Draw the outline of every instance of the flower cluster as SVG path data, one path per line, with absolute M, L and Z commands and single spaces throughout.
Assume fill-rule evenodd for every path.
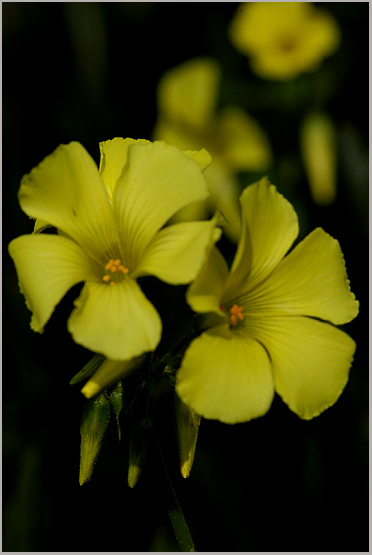
M 81 391 L 87 400 L 81 424 L 80 484 L 89 481 L 112 410 L 116 418 L 120 440 L 122 418 L 130 422 L 128 485 L 133 488 L 139 477 L 155 432 L 155 406 L 165 393 L 173 396 L 182 476 L 187 477 L 192 467 L 201 417 L 231 424 L 245 422 L 267 413 L 277 393 L 290 410 L 305 421 L 317 416 L 336 402 L 346 385 L 356 346 L 352 338 L 339 328 L 357 316 L 360 307 L 350 288 L 340 244 L 320 227 L 295 244 L 300 230 L 295 209 L 264 176 L 276 165 L 271 139 L 250 110 L 259 96 L 271 113 L 306 106 L 298 123 L 299 149 L 314 203 L 328 205 L 336 198 L 336 138 L 334 125 L 324 108 L 324 98 L 315 96 L 314 107 L 309 110 L 305 97 L 296 98 L 291 87 L 304 74 L 318 71 L 324 59 L 338 50 L 340 30 L 330 14 L 307 2 L 249 2 L 239 6 L 229 26 L 228 38 L 239 53 L 248 56 L 256 81 L 246 81 L 240 90 L 217 59 L 203 57 L 190 59 L 167 71 L 159 80 L 157 90 L 157 117 L 151 140 L 118 137 L 100 143 L 99 167 L 80 142 L 60 146 L 20 181 L 19 200 L 22 210 L 35 221 L 33 232 L 14 239 L 9 246 L 21 289 L 31 313 L 31 328 L 40 334 L 66 293 L 78 283 L 81 287 L 66 325 L 75 343 L 96 354 L 69 382 L 73 384 L 84 382 Z M 174 333 L 179 342 L 164 354 L 161 349 L 164 330 L 162 313 L 143 285 L 149 275 L 171 286 L 182 286 L 182 303 L 195 314 L 189 333 Z M 225 261 L 224 244 L 235 249 Z M 271 89 L 265 88 L 268 81 L 282 81 Z M 309 84 L 309 94 L 318 91 Z M 249 179 L 242 184 L 241 172 Z
M 187 477 L 191 468 L 201 416 L 229 423 L 243 422 L 266 414 L 276 391 L 293 412 L 303 419 L 311 419 L 335 403 L 346 384 L 355 348 L 355 342 L 336 326 L 349 322 L 358 314 L 358 304 L 350 289 L 339 243 L 319 227 L 290 250 L 298 234 L 297 216 L 292 206 L 265 177 L 244 189 L 240 197 L 241 217 L 240 236 L 235 256 L 230 269 L 216 245 L 222 233 L 218 216 L 206 221 L 168 222 L 175 212 L 190 203 L 206 199 L 208 192 L 204 171 L 210 160 L 209 152 L 182 150 L 165 142 L 117 138 L 100 144 L 101 158 L 99 169 L 81 144 L 74 142 L 59 147 L 22 179 L 19 196 L 22 209 L 36 221 L 34 232 L 14 239 L 8 247 L 15 264 L 21 290 L 32 313 L 31 328 L 41 333 L 55 307 L 70 288 L 79 282 L 84 284 L 66 325 L 74 341 L 97 353 L 88 366 L 73 379 L 73 383 L 89 378 L 82 391 L 91 402 L 82 423 L 82 451 L 81 484 L 89 478 L 107 422 L 110 401 L 118 418 L 121 408 L 121 381 L 127 375 L 141 375 L 141 387 L 155 400 L 165 391 L 175 391 L 182 474 Z M 149 363 L 148 354 L 155 351 L 162 335 L 161 317 L 140 288 L 139 277 L 151 275 L 169 284 L 189 284 L 185 299 L 198 317 L 191 337 L 164 359 Z M 139 430 L 132 442 L 129 483 L 133 486 L 138 478 L 144 452 L 138 433 L 148 436 L 153 427 L 147 413 L 133 428 Z M 93 424 L 99 433 L 89 434 Z

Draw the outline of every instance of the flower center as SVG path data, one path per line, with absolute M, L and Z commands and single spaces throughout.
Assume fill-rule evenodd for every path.
M 244 318 L 243 311 L 243 307 L 238 305 L 239 304 L 235 304 L 229 309 L 230 315 L 230 320 L 231 324 L 235 326 L 238 322 L 238 320 L 243 320 Z M 225 307 L 221 306 L 221 308 L 224 312 L 226 311 Z
M 110 285 L 114 285 L 119 282 L 123 280 L 127 275 L 129 271 L 122 263 L 120 259 L 110 259 L 104 267 L 105 271 L 103 276 L 102 281 Z
M 278 41 L 278 48 L 282 54 L 290 54 L 296 50 L 298 46 L 298 42 L 295 38 L 289 37 L 283 37 L 282 39 Z

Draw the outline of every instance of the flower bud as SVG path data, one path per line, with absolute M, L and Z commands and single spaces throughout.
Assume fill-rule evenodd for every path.
M 121 431 L 119 419 L 119 415 L 124 405 L 124 394 L 123 385 L 121 381 L 119 381 L 110 395 L 110 402 L 113 408 L 117 422 L 119 438 L 119 442 L 121 439 Z
M 110 416 L 110 405 L 109 401 L 103 393 L 100 396 L 88 401 L 84 410 L 80 430 L 81 438 L 80 461 L 80 469 L 79 482 L 81 486 L 90 479 L 92 474 L 94 465 L 98 456 L 102 440 L 108 424 Z
M 128 485 L 132 488 L 136 485 L 147 457 L 148 451 L 150 447 L 152 438 L 153 426 L 151 419 L 145 418 L 134 423 L 130 433 L 129 456 Z
M 180 461 L 180 467 L 181 473 L 184 478 L 188 478 L 193 464 L 197 440 L 201 417 L 183 403 L 179 397 L 175 394 L 175 410 L 177 430 Z
M 99 354 L 95 354 L 91 360 L 70 380 L 69 384 L 74 385 L 88 378 L 95 373 L 95 372 L 101 365 L 105 359 L 104 355 Z
M 336 139 L 334 127 L 330 119 L 326 114 L 320 113 L 314 113 L 307 117 L 302 124 L 301 131 L 301 147 L 303 159 L 309 183 L 311 195 L 315 203 L 319 205 L 329 205 L 335 200 L 336 194 L 336 168 L 337 162 Z
M 140 356 L 127 361 L 116 361 L 108 359 L 105 359 L 94 374 L 92 378 L 85 384 L 81 391 L 88 399 L 92 398 L 104 389 L 116 383 L 142 364 L 146 357 L 146 353 Z

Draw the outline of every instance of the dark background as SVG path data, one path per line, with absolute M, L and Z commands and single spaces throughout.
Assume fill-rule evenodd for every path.
M 127 436 L 118 444 L 114 422 L 109 429 L 91 482 L 80 488 L 78 481 L 80 433 L 79 428 L 84 400 L 79 390 L 67 383 L 92 355 L 73 343 L 65 328 L 77 290 L 71 291 L 57 309 L 41 336 L 29 330 L 30 315 L 18 290 L 16 274 L 6 248 L 10 240 L 33 229 L 31 223 L 18 207 L 17 192 L 21 178 L 61 143 L 79 140 L 98 163 L 98 142 L 116 137 L 150 138 L 156 119 L 155 85 L 166 70 L 194 56 L 208 55 L 220 61 L 225 79 L 220 101 L 237 101 L 258 119 L 270 136 L 275 159 L 269 177 L 298 209 L 302 235 L 319 225 L 339 240 L 344 254 L 352 289 L 361 304 L 359 317 L 345 328 L 358 345 L 348 385 L 336 405 L 311 422 L 303 422 L 276 397 L 268 415 L 249 423 L 231 426 L 203 419 L 193 471 L 186 481 L 179 474 L 174 436 L 170 431 L 166 451 L 168 468 L 198 551 L 368 551 L 368 286 L 368 2 L 320 3 L 333 13 L 344 33 L 340 50 L 324 67 L 333 80 L 325 105 L 337 128 L 339 154 L 338 199 L 328 208 L 313 205 L 298 153 L 298 119 L 307 97 L 296 105 L 287 86 L 263 82 L 250 73 L 246 59 L 234 50 L 225 32 L 238 5 L 234 3 L 2 3 L 3 49 L 3 513 L 3 551 L 177 551 L 165 508 L 159 464 L 155 452 L 133 491 L 127 485 Z M 175 314 L 166 308 L 179 300 L 185 291 L 150 282 L 150 288 L 165 323 L 165 335 L 173 330 Z M 282 93 L 282 105 L 272 104 L 272 96 L 259 94 L 264 89 Z

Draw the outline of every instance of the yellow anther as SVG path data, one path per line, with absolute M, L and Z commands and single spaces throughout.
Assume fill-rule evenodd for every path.
M 243 320 L 244 318 L 243 313 L 242 315 L 243 307 L 240 306 L 236 304 L 234 304 L 230 309 L 230 315 L 231 313 L 230 319 L 232 324 L 235 325 L 237 324 L 237 320 Z
M 106 283 L 113 285 L 119 281 L 130 272 L 122 263 L 120 259 L 110 259 L 103 268 L 108 272 L 103 275 L 102 280 Z M 115 274 L 115 279 L 114 277 L 112 274 Z

